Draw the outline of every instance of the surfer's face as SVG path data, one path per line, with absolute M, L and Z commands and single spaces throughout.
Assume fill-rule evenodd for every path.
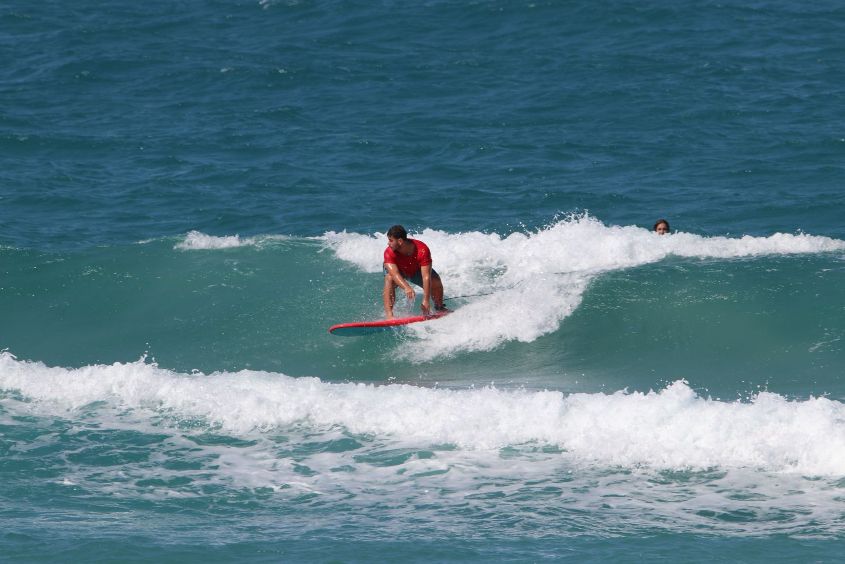
M 394 252 L 398 251 L 401 247 L 404 240 L 402 239 L 397 239 L 390 237 L 388 237 L 388 245 Z
M 669 232 L 669 228 L 668 224 L 664 223 L 660 223 L 655 227 L 655 231 L 659 234 L 663 235 Z

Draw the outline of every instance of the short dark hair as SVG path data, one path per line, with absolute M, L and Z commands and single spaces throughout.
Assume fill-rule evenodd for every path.
M 654 225 L 653 230 L 657 231 L 657 227 L 661 224 L 665 224 L 667 228 L 667 231 L 671 231 L 671 229 L 670 225 L 668 221 L 664 219 L 659 219 Z
M 387 237 L 394 239 L 407 239 L 407 232 L 402 225 L 393 225 L 387 232 Z

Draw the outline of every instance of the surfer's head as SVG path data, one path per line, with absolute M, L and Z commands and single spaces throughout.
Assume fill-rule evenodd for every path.
M 400 225 L 393 225 L 387 232 L 388 242 L 388 246 L 395 251 L 398 250 L 407 239 L 407 233 L 404 227 Z
M 398 239 L 407 239 L 407 232 L 402 225 L 394 225 L 386 233 L 389 238 Z
M 668 221 L 664 219 L 659 219 L 654 226 L 654 231 L 661 235 L 670 233 L 671 230 Z

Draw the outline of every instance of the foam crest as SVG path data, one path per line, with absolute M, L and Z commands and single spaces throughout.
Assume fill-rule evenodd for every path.
M 285 238 L 282 236 L 267 236 L 243 238 L 238 235 L 224 236 L 216 236 L 208 235 L 198 231 L 191 231 L 186 234 L 185 238 L 173 247 L 177 250 L 213 250 L 235 248 L 249 246 L 260 246 L 266 242 Z
M 454 314 L 435 323 L 414 327 L 409 332 L 419 339 L 403 349 L 402 354 L 414 360 L 426 360 L 463 351 L 491 350 L 507 341 L 530 341 L 556 330 L 564 318 L 577 308 L 590 281 L 601 273 L 654 263 L 670 256 L 729 259 L 758 256 L 839 251 L 845 249 L 845 241 L 810 235 L 777 233 L 767 237 L 706 237 L 685 232 L 660 236 L 647 229 L 634 226 L 608 226 L 587 214 L 565 218 L 535 233 L 487 234 L 475 232 L 453 234 L 428 229 L 410 236 L 425 241 L 432 250 L 435 268 L 443 278 L 447 296 L 472 296 L 468 304 L 461 304 Z M 381 273 L 382 254 L 386 244 L 385 236 L 329 232 L 322 239 L 338 258 L 366 272 Z
M 750 468 L 757 470 L 818 475 L 845 475 L 845 404 L 820 397 L 794 402 L 776 394 L 761 393 L 748 402 L 726 402 L 700 397 L 682 380 L 658 392 L 566 395 L 556 391 L 505 391 L 492 388 L 451 390 L 399 385 L 331 384 L 315 378 L 293 378 L 278 374 L 248 371 L 208 374 L 178 374 L 144 362 L 67 369 L 15 359 L 10 353 L 0 353 L 0 389 L 7 391 L 3 403 L 19 403 L 9 391 L 23 395 L 32 411 L 52 414 L 85 410 L 102 403 L 122 417 L 143 421 L 202 420 L 215 429 L 237 435 L 304 427 L 316 433 L 344 429 L 352 434 L 420 447 L 450 443 L 463 450 L 478 451 L 523 445 L 555 445 L 574 461 L 588 464 L 665 469 Z
M 777 233 L 766 237 L 708 237 L 686 233 L 678 233 L 660 236 L 647 229 L 634 226 L 609 226 L 588 215 L 569 216 L 536 233 L 512 233 L 506 236 L 474 232 L 450 234 L 442 231 L 427 229 L 408 236 L 424 240 L 432 250 L 436 270 L 463 279 L 471 271 L 494 273 L 514 281 L 536 274 L 597 272 L 637 266 L 659 261 L 671 255 L 702 258 L 735 258 L 781 254 L 815 253 L 845 250 L 845 241 L 822 236 Z M 341 260 L 352 263 L 365 272 L 381 272 L 382 256 L 386 243 L 385 235 L 379 233 L 370 235 L 330 232 L 322 238 Z
M 189 231 L 181 242 L 177 243 L 174 248 L 180 250 L 203 250 L 232 248 L 239 247 L 249 243 L 239 237 L 238 235 L 221 237 L 208 235 L 197 231 Z

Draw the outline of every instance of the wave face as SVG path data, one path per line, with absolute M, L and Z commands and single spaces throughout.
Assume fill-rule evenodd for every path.
M 579 392 L 650 391 L 684 379 L 698 392 L 731 399 L 766 390 L 798 398 L 817 396 L 845 397 L 839 373 L 845 368 L 842 341 L 845 324 L 835 305 L 845 300 L 842 240 L 807 234 L 775 234 L 764 237 L 711 237 L 680 232 L 660 237 L 640 227 L 608 225 L 588 215 L 566 217 L 539 231 L 504 233 L 450 233 L 426 228 L 417 235 L 431 246 L 453 314 L 439 320 L 365 338 L 341 339 L 326 332 L 335 323 L 381 317 L 381 256 L 386 242 L 381 234 L 330 232 L 319 237 L 210 235 L 194 232 L 130 245 L 64 252 L 1 249 L 0 256 L 8 266 L 0 301 L 6 328 L 4 346 L 18 357 L 58 366 L 109 364 L 146 355 L 160 365 L 180 372 L 257 370 L 294 376 L 316 376 L 327 382 L 357 381 L 455 387 L 486 385 Z

